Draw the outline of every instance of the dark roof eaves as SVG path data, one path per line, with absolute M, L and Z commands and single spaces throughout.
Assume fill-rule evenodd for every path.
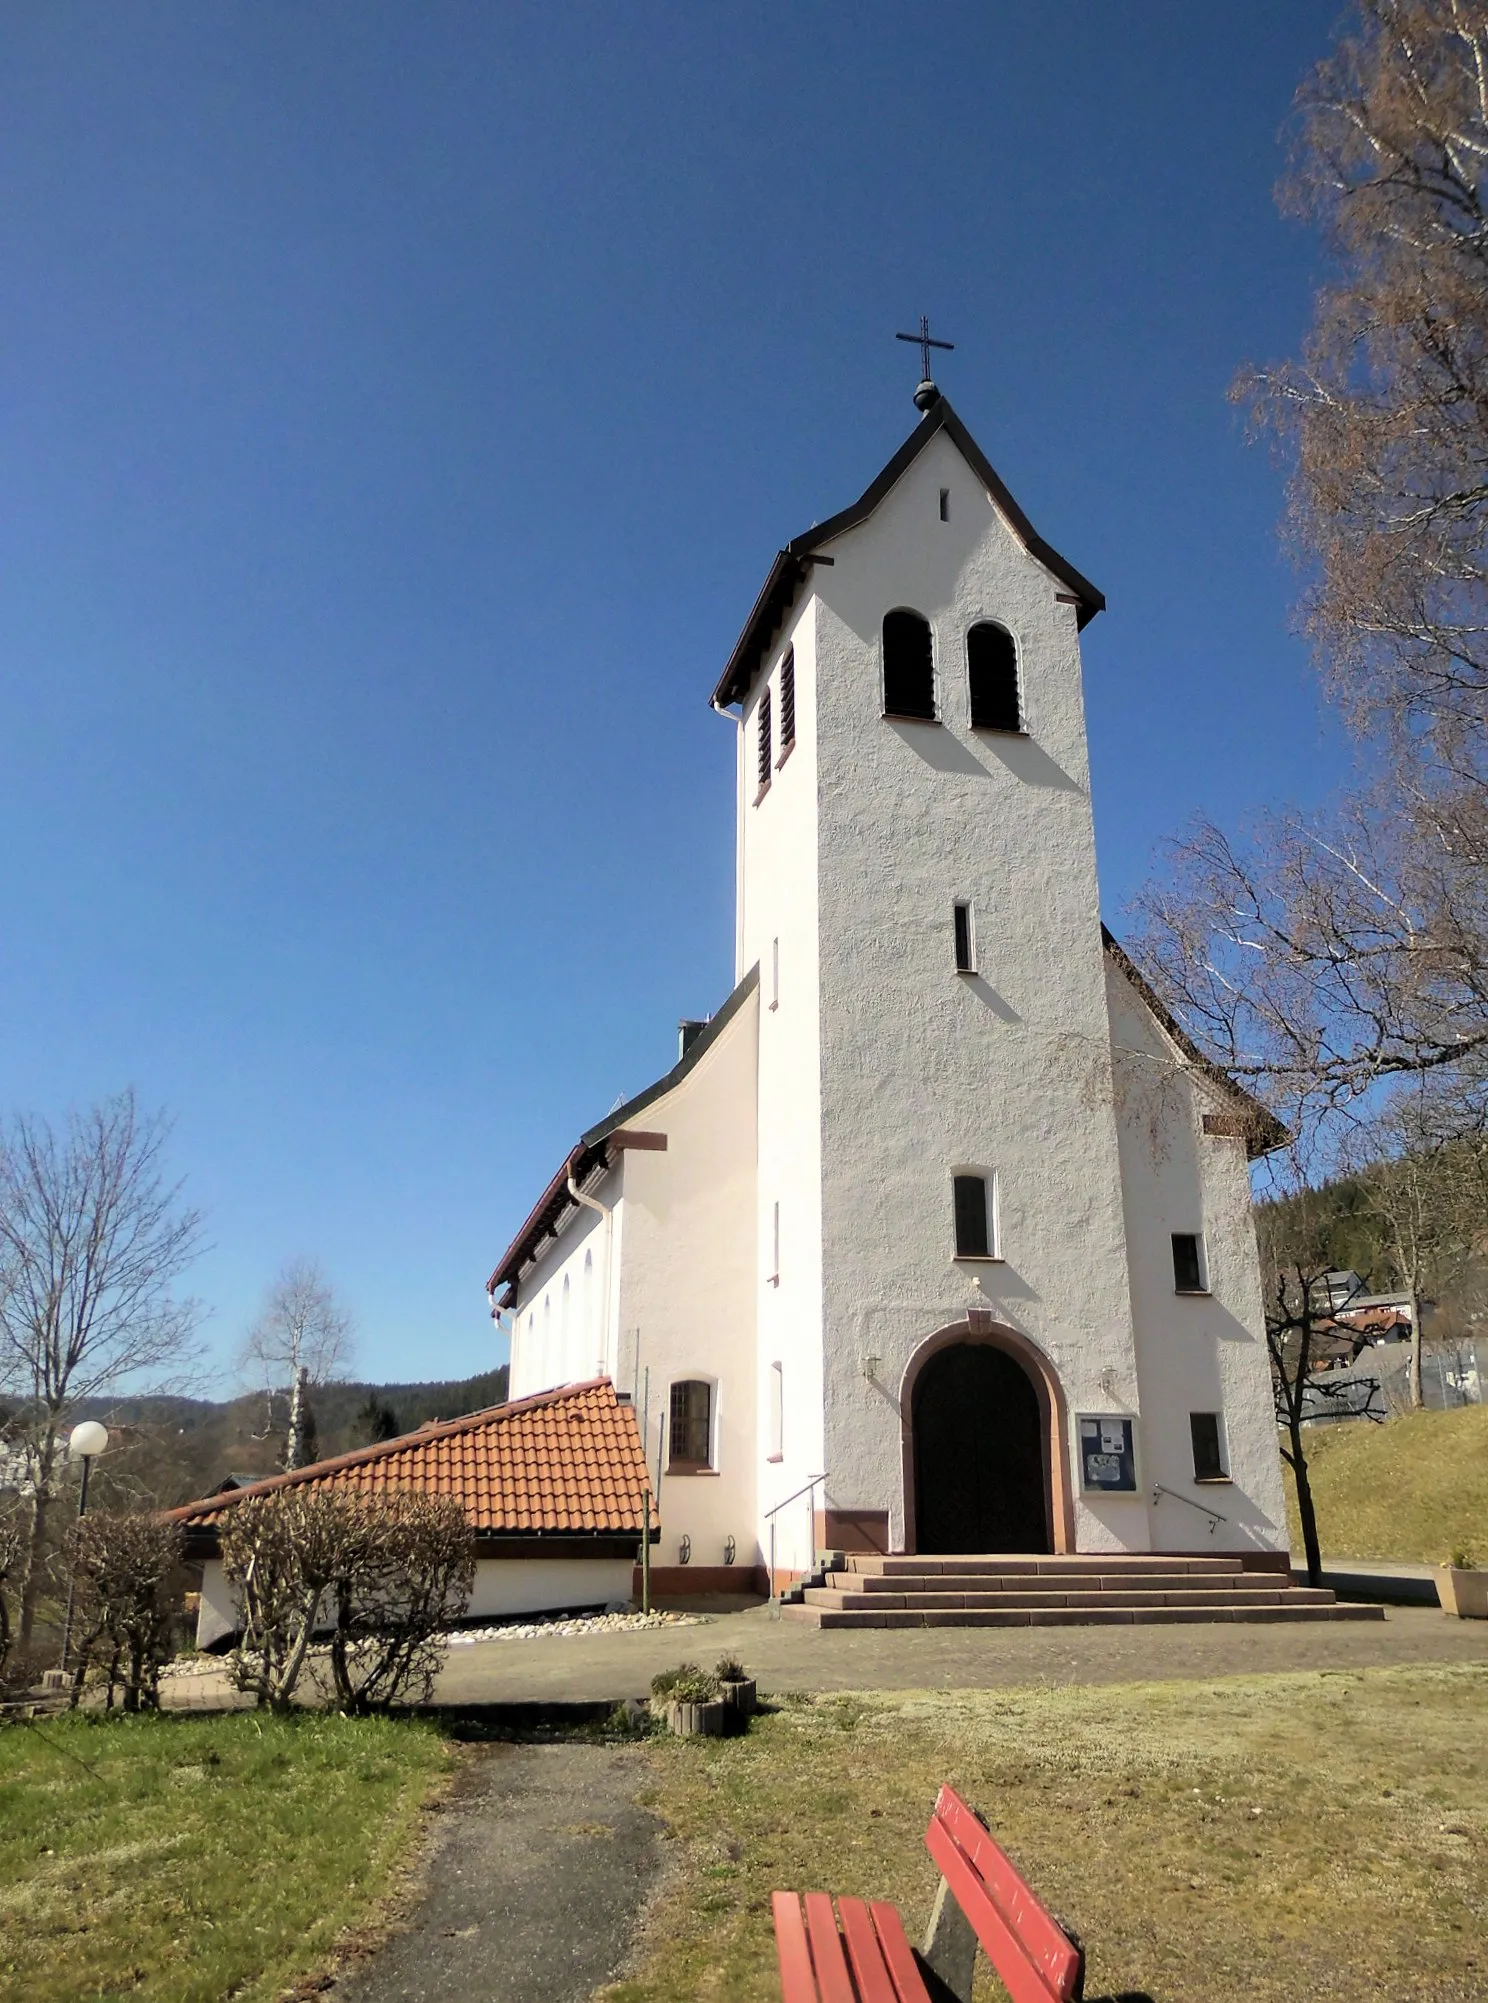
M 1077 602 L 1077 624 L 1080 630 L 1107 605 L 1103 594 L 1039 535 L 946 398 L 942 397 L 914 429 L 856 502 L 785 545 L 776 558 L 710 701 L 720 709 L 746 695 L 762 656 L 782 624 L 812 558 L 826 544 L 859 525 L 870 516 L 934 436 L 943 428 L 979 477 L 1029 553 L 1069 587 Z M 790 595 L 776 602 L 789 575 Z
M 1101 927 L 1103 947 L 1184 1057 L 1211 1083 L 1223 1090 L 1230 1098 L 1240 1100 L 1253 1120 L 1253 1133 L 1247 1137 L 1248 1154 L 1252 1160 L 1275 1151 L 1290 1138 L 1289 1130 L 1274 1114 L 1202 1051 L 1155 991 L 1125 949 L 1103 922 Z
M 595 1149 L 609 1136 L 668 1093 L 683 1081 L 712 1046 L 758 984 L 759 968 L 757 962 L 741 979 L 729 996 L 694 1039 L 687 1051 L 665 1075 L 644 1091 L 625 1103 L 582 1135 L 579 1144 L 582 1148 Z

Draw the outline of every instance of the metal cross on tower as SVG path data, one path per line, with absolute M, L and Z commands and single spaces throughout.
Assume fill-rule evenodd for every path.
M 928 411 L 939 400 L 940 392 L 930 377 L 930 352 L 931 348 L 952 351 L 955 344 L 932 338 L 930 334 L 928 317 L 921 315 L 918 334 L 896 333 L 896 339 L 917 345 L 921 348 L 922 362 L 921 380 L 914 394 L 915 405 L 922 411 Z

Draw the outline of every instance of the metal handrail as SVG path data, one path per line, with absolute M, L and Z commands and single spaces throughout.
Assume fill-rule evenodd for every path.
M 765 1520 L 770 1520 L 778 1511 L 824 1482 L 827 1477 L 823 1474 L 812 1478 L 809 1482 L 769 1510 L 765 1512 Z
M 804 1496 L 813 1496 L 816 1487 L 825 1483 L 826 1477 L 824 1473 L 816 1477 L 765 1513 L 765 1519 L 769 1524 L 770 1553 L 769 1564 L 770 1594 L 778 1615 L 779 1596 L 777 1592 L 776 1539 L 775 1517 L 780 1510 Z M 814 1558 L 814 1503 L 809 1505 L 812 1513 L 812 1534 L 808 1539 L 808 1549 Z
M 1212 1536 L 1218 1524 L 1229 1520 L 1221 1513 L 1214 1511 L 1199 1503 L 1192 1498 L 1170 1489 L 1159 1483 L 1153 1483 L 1153 1507 L 1163 1494 L 1183 1502 L 1210 1518 L 1209 1531 Z

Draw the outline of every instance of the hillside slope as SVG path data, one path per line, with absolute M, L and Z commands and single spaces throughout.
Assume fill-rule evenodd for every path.
M 1310 1429 L 1307 1436 L 1309 1473 L 1316 1503 L 1322 1550 L 1326 1556 L 1440 1563 L 1456 1548 L 1468 1548 L 1478 1563 L 1488 1564 L 1488 1407 L 1476 1406 L 1446 1412 L 1422 1411 L 1379 1425 L 1361 1421 Z M 1287 1491 L 1293 1553 L 1300 1555 L 1302 1544 L 1288 1472 Z

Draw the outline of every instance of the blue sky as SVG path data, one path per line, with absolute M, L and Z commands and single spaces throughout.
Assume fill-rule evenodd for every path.
M 706 700 L 778 544 L 853 499 L 912 427 L 916 355 L 891 337 L 923 311 L 957 345 L 939 379 L 1039 529 L 1108 595 L 1084 648 L 1103 898 L 1112 923 L 1183 816 L 1319 795 L 1342 767 L 1288 615 L 1296 581 L 1276 549 L 1281 474 L 1224 402 L 1236 366 L 1296 349 L 1321 253 L 1271 202 L 1291 93 L 1329 41 L 1336 5 L 1253 0 L 1241 11 L 1171 5 L 576 6 L 468 4 L 8 6 L 0 70 L 0 1102 L 57 1112 L 128 1083 L 178 1119 L 172 1154 L 214 1244 L 194 1272 L 215 1356 L 226 1358 L 278 1265 L 297 1252 L 320 1258 L 360 1322 L 363 1372 L 392 1379 L 464 1374 L 498 1360 L 483 1280 L 576 1133 L 673 1060 L 677 1018 L 713 1009 L 731 985 L 732 734 Z

